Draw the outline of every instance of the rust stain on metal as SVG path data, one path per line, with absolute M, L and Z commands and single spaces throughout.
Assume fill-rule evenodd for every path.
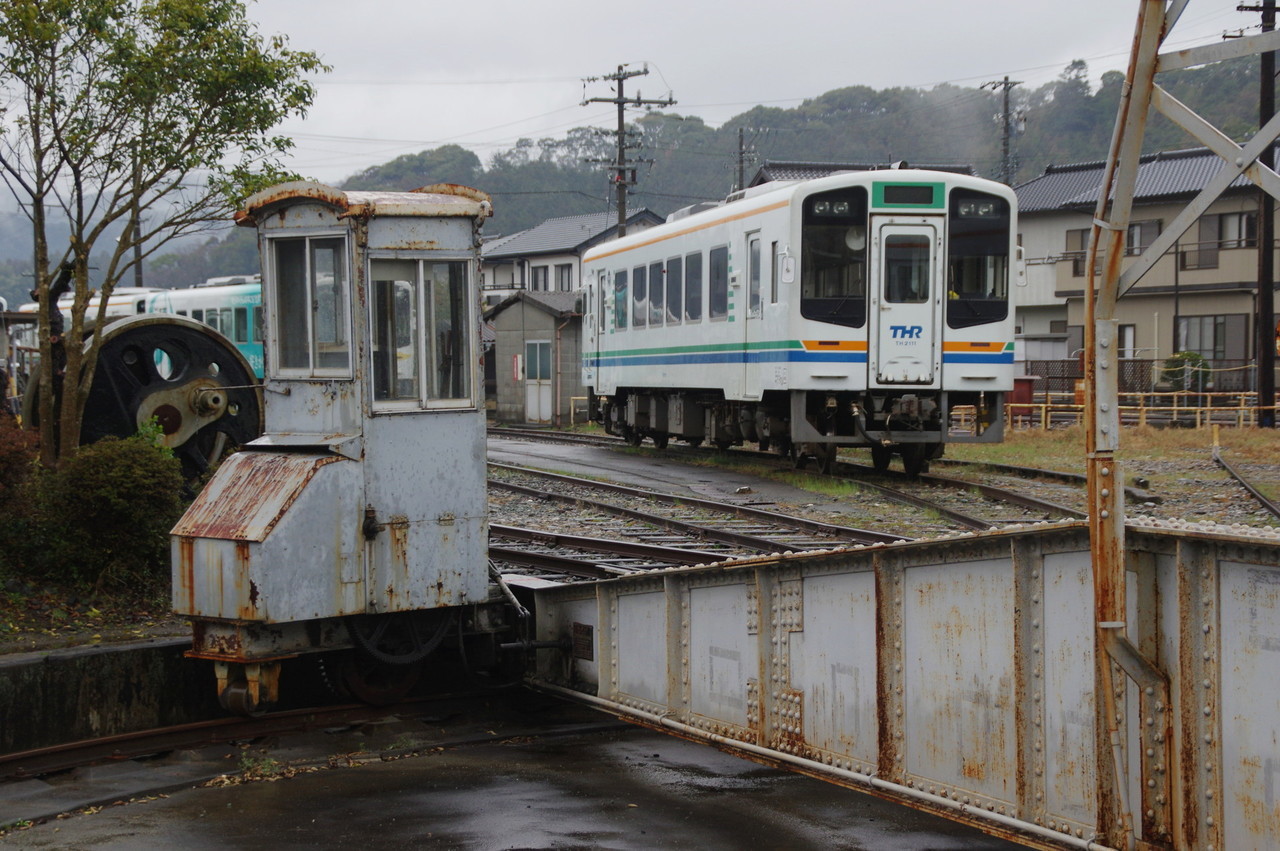
M 491 202 L 492 198 L 489 194 L 477 189 L 463 185 L 450 183 L 439 183 L 421 187 L 410 191 L 419 194 L 447 195 L 466 198 L 480 203 Z M 491 208 L 488 215 L 492 215 Z
M 242 653 L 243 647 L 239 630 L 228 632 L 220 632 L 211 635 L 207 630 L 205 622 L 197 620 L 193 622 L 193 640 L 192 653 L 202 656 L 210 656 L 239 658 Z
M 250 224 L 250 219 L 271 207 L 278 204 L 301 199 L 309 199 L 324 203 L 340 210 L 347 209 L 347 199 L 345 193 L 322 184 L 293 182 L 281 184 L 255 194 L 246 200 L 244 209 L 237 214 L 237 224 Z M 283 216 L 285 211 L 281 210 L 278 215 Z
M 397 250 L 439 250 L 441 246 L 437 240 L 405 240 L 387 247 Z
M 783 716 L 778 735 L 781 750 L 797 753 L 806 750 L 804 735 L 804 691 L 785 687 L 779 690 L 778 709 Z
M 961 771 L 964 776 L 970 779 L 981 781 L 986 779 L 987 773 L 987 767 L 984 759 L 978 758 L 972 759 L 963 757 Z
M 193 614 L 195 610 L 194 546 L 194 542 L 192 538 L 184 536 L 178 539 L 179 558 L 178 573 L 178 592 L 174 597 L 183 600 L 184 612 Z
M 343 460 L 340 456 L 304 456 L 282 453 L 241 452 L 224 462 L 224 467 L 230 465 L 235 473 L 210 483 L 190 506 L 172 532 L 176 535 L 227 540 L 262 540 L 287 511 L 320 467 Z

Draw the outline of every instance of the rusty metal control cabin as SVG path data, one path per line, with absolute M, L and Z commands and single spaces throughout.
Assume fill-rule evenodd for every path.
M 484 425 L 479 367 L 477 275 L 479 228 L 492 209 L 487 194 L 469 188 L 444 184 L 407 192 L 347 192 L 316 183 L 295 181 L 250 196 L 236 222 L 258 228 L 265 313 L 265 434 L 225 461 L 172 532 L 173 608 L 194 621 L 193 656 L 214 660 L 220 700 L 231 709 L 251 711 L 277 697 L 280 661 L 304 652 L 356 646 L 391 664 L 416 662 L 437 645 L 451 620 L 450 608 L 485 602 L 488 592 Z

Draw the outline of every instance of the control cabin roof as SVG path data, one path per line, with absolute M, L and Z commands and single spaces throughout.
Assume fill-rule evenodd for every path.
M 305 201 L 313 201 L 323 203 L 339 211 L 340 217 L 376 217 L 381 216 L 460 217 L 483 218 L 493 215 L 490 195 L 475 189 L 455 184 L 436 184 L 405 192 L 342 190 L 316 182 L 298 181 L 274 186 L 250 196 L 235 217 L 237 225 L 256 226 L 257 217 L 279 206 Z

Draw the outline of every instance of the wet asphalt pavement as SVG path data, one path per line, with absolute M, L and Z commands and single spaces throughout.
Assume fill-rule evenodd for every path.
M 595 732 L 545 737 L 517 736 L 489 743 L 454 746 L 403 759 L 329 769 L 281 780 L 188 789 L 170 795 L 43 823 L 0 839 L 0 847 L 59 849 L 173 849 L 411 848 L 486 851 L 504 849 L 912 849 L 1007 849 L 1015 846 L 916 811 L 826 783 L 766 767 L 708 748 L 639 728 L 597 725 Z

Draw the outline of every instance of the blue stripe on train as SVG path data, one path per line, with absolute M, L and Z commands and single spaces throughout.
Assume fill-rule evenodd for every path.
M 718 352 L 686 354 L 587 357 L 588 365 L 607 366 L 621 366 L 726 364 L 801 362 L 821 362 L 866 363 L 866 353 L 761 351 L 763 352 Z
M 722 352 L 691 354 L 616 356 L 586 357 L 587 366 L 613 367 L 633 366 L 770 363 L 844 363 L 867 364 L 866 352 L 819 352 L 773 351 L 769 352 Z M 1012 351 L 995 354 L 944 354 L 944 364 L 1012 364 L 1014 360 Z

